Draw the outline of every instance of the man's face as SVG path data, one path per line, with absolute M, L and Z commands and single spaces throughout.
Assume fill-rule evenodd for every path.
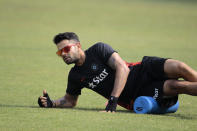
M 66 64 L 70 64 L 75 63 L 79 60 L 80 56 L 79 51 L 79 47 L 80 49 L 79 43 L 75 43 L 71 40 L 64 40 L 60 41 L 57 45 L 57 49 L 60 50 L 61 50 L 60 57 L 62 57 L 62 58 Z

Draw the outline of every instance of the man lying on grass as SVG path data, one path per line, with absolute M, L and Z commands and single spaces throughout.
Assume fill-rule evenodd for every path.
M 58 48 L 57 55 L 61 57 L 66 64 L 75 64 L 73 68 L 69 71 L 66 94 L 62 98 L 55 100 L 50 100 L 50 99 L 45 89 L 43 92 L 43 96 L 38 97 L 38 102 L 41 107 L 63 108 L 72 107 L 76 106 L 78 97 L 81 93 L 81 90 L 85 87 L 90 89 L 98 93 L 108 99 L 108 103 L 106 106 L 105 111 L 109 111 L 112 112 L 116 111 L 117 104 L 121 105 L 127 109 L 132 110 L 134 100 L 139 96 L 150 96 L 154 98 L 158 103 L 162 107 L 167 107 L 171 106 L 177 102 L 179 94 L 197 95 L 197 72 L 183 62 L 176 60 L 156 57 L 152 57 L 144 56 L 141 62 L 133 63 L 128 63 L 124 61 L 114 49 L 110 46 L 106 44 L 100 42 L 95 44 L 85 51 L 81 50 L 81 45 L 77 35 L 72 32 L 67 32 L 58 34 L 54 38 L 54 42 Z M 182 77 L 185 80 L 177 80 Z

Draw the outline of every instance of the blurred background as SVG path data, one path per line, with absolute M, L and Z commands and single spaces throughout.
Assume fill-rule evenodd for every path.
M 68 31 L 77 33 L 79 37 L 84 50 L 97 42 L 103 42 L 108 44 L 118 51 L 121 57 L 128 62 L 132 62 L 141 61 L 142 57 L 146 55 L 151 56 L 157 56 L 177 59 L 187 63 L 193 68 L 197 70 L 197 7 L 197 0 L 80 0 L 9 0 L 0 0 L 0 97 L 0 129 L 21 129 L 25 128 L 29 130 L 38 129 L 47 129 L 43 124 L 47 121 L 46 125 L 52 129 L 56 129 L 56 126 L 50 124 L 56 121 L 63 124 L 57 129 L 63 130 L 67 126 L 63 125 L 70 122 L 67 116 L 68 115 L 71 120 L 73 115 L 73 110 L 44 110 L 37 107 L 37 100 L 38 96 L 42 95 L 42 90 L 46 88 L 53 100 L 64 95 L 66 89 L 68 72 L 72 65 L 67 66 L 55 53 L 57 49 L 52 40 L 55 35 L 59 33 Z M 105 123 L 102 129 L 107 130 L 121 129 L 116 120 L 110 120 L 114 117 L 118 119 L 123 119 L 120 123 L 126 127 L 122 129 L 133 129 L 138 128 L 144 130 L 148 127 L 153 130 L 158 129 L 167 129 L 173 122 L 178 121 L 172 128 L 181 130 L 196 129 L 197 115 L 196 111 L 197 107 L 195 103 L 197 102 L 196 97 L 181 95 L 180 99 L 181 103 L 179 112 L 175 116 L 171 117 L 172 121 L 168 121 L 169 117 L 153 116 L 138 116 L 134 114 L 121 115 L 121 112 L 114 116 L 107 116 L 98 114 L 95 110 L 104 109 L 106 100 L 90 90 L 84 89 L 80 97 L 78 107 L 82 110 L 74 110 L 79 116 L 77 126 L 74 118 L 73 123 L 69 123 L 70 129 L 79 129 L 84 126 L 91 131 L 95 126 L 97 131 L 102 128 L 95 123 L 101 124 Z M 136 125 L 126 125 L 125 119 L 129 117 L 135 117 L 137 123 L 132 119 L 128 120 L 132 123 Z M 146 120 L 147 117 L 153 119 L 146 124 L 152 126 L 141 126 L 140 122 Z M 95 124 L 89 125 L 90 121 L 92 115 L 102 118 L 93 121 Z M 161 127 L 153 126 L 157 120 L 162 120 L 163 124 L 158 123 Z M 109 121 L 105 121 L 98 123 L 104 119 L 102 117 L 111 117 Z M 114 123 L 114 127 L 108 126 L 109 123 Z M 49 116 L 55 120 L 50 122 Z M 89 120 L 83 121 L 89 115 Z M 65 115 L 65 111 L 71 113 Z M 189 126 L 183 126 L 185 122 Z M 118 109 L 124 111 L 123 107 Z M 60 119 L 55 119 L 59 115 Z M 37 124 L 39 128 L 33 126 Z M 24 120 L 25 118 L 26 122 L 20 122 Z M 7 123 L 16 123 L 12 125 Z M 28 123 L 34 123 L 30 126 Z

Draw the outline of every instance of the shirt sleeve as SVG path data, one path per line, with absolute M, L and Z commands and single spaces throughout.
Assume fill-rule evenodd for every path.
M 68 93 L 68 94 L 76 96 L 81 95 L 81 89 L 84 87 L 80 86 L 80 85 L 75 79 L 74 75 L 70 72 L 68 77 L 68 81 L 67 86 L 66 93 Z
M 118 52 L 114 50 L 110 45 L 100 42 L 98 43 L 96 43 L 96 44 L 92 46 L 90 50 L 94 51 L 92 53 L 96 55 L 101 59 L 105 62 L 103 63 L 107 63 L 107 62 L 111 55 L 115 52 Z

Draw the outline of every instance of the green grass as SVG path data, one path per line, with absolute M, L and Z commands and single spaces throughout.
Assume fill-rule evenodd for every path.
M 154 130 L 186 130 L 195 131 L 197 128 L 197 97 L 184 95 L 180 95 L 180 107 L 177 113 L 162 115 L 139 115 L 129 112 L 118 106 L 117 113 L 113 114 L 101 113 L 99 111 L 105 108 L 106 99 L 87 89 L 83 90 L 76 108 L 72 109 L 44 109 L 38 108 L 37 101 L 38 96 L 42 95 L 42 90 L 46 88 L 52 99 L 56 99 L 64 95 L 66 89 L 68 72 L 71 67 L 64 64 L 62 60 L 57 57 L 55 53 L 56 49 L 52 42 L 53 36 L 60 32 L 71 31 L 76 32 L 79 36 L 84 50 L 98 41 L 102 41 L 109 44 L 117 50 L 124 60 L 131 61 L 140 61 L 143 55 L 147 55 L 174 58 L 185 62 L 197 70 L 197 36 L 197 2 L 193 0 L 82 0 L 55 0 L 32 1 L 20 0 L 0 0 L 0 130 L 100 130 L 137 130 L 141 131 Z

